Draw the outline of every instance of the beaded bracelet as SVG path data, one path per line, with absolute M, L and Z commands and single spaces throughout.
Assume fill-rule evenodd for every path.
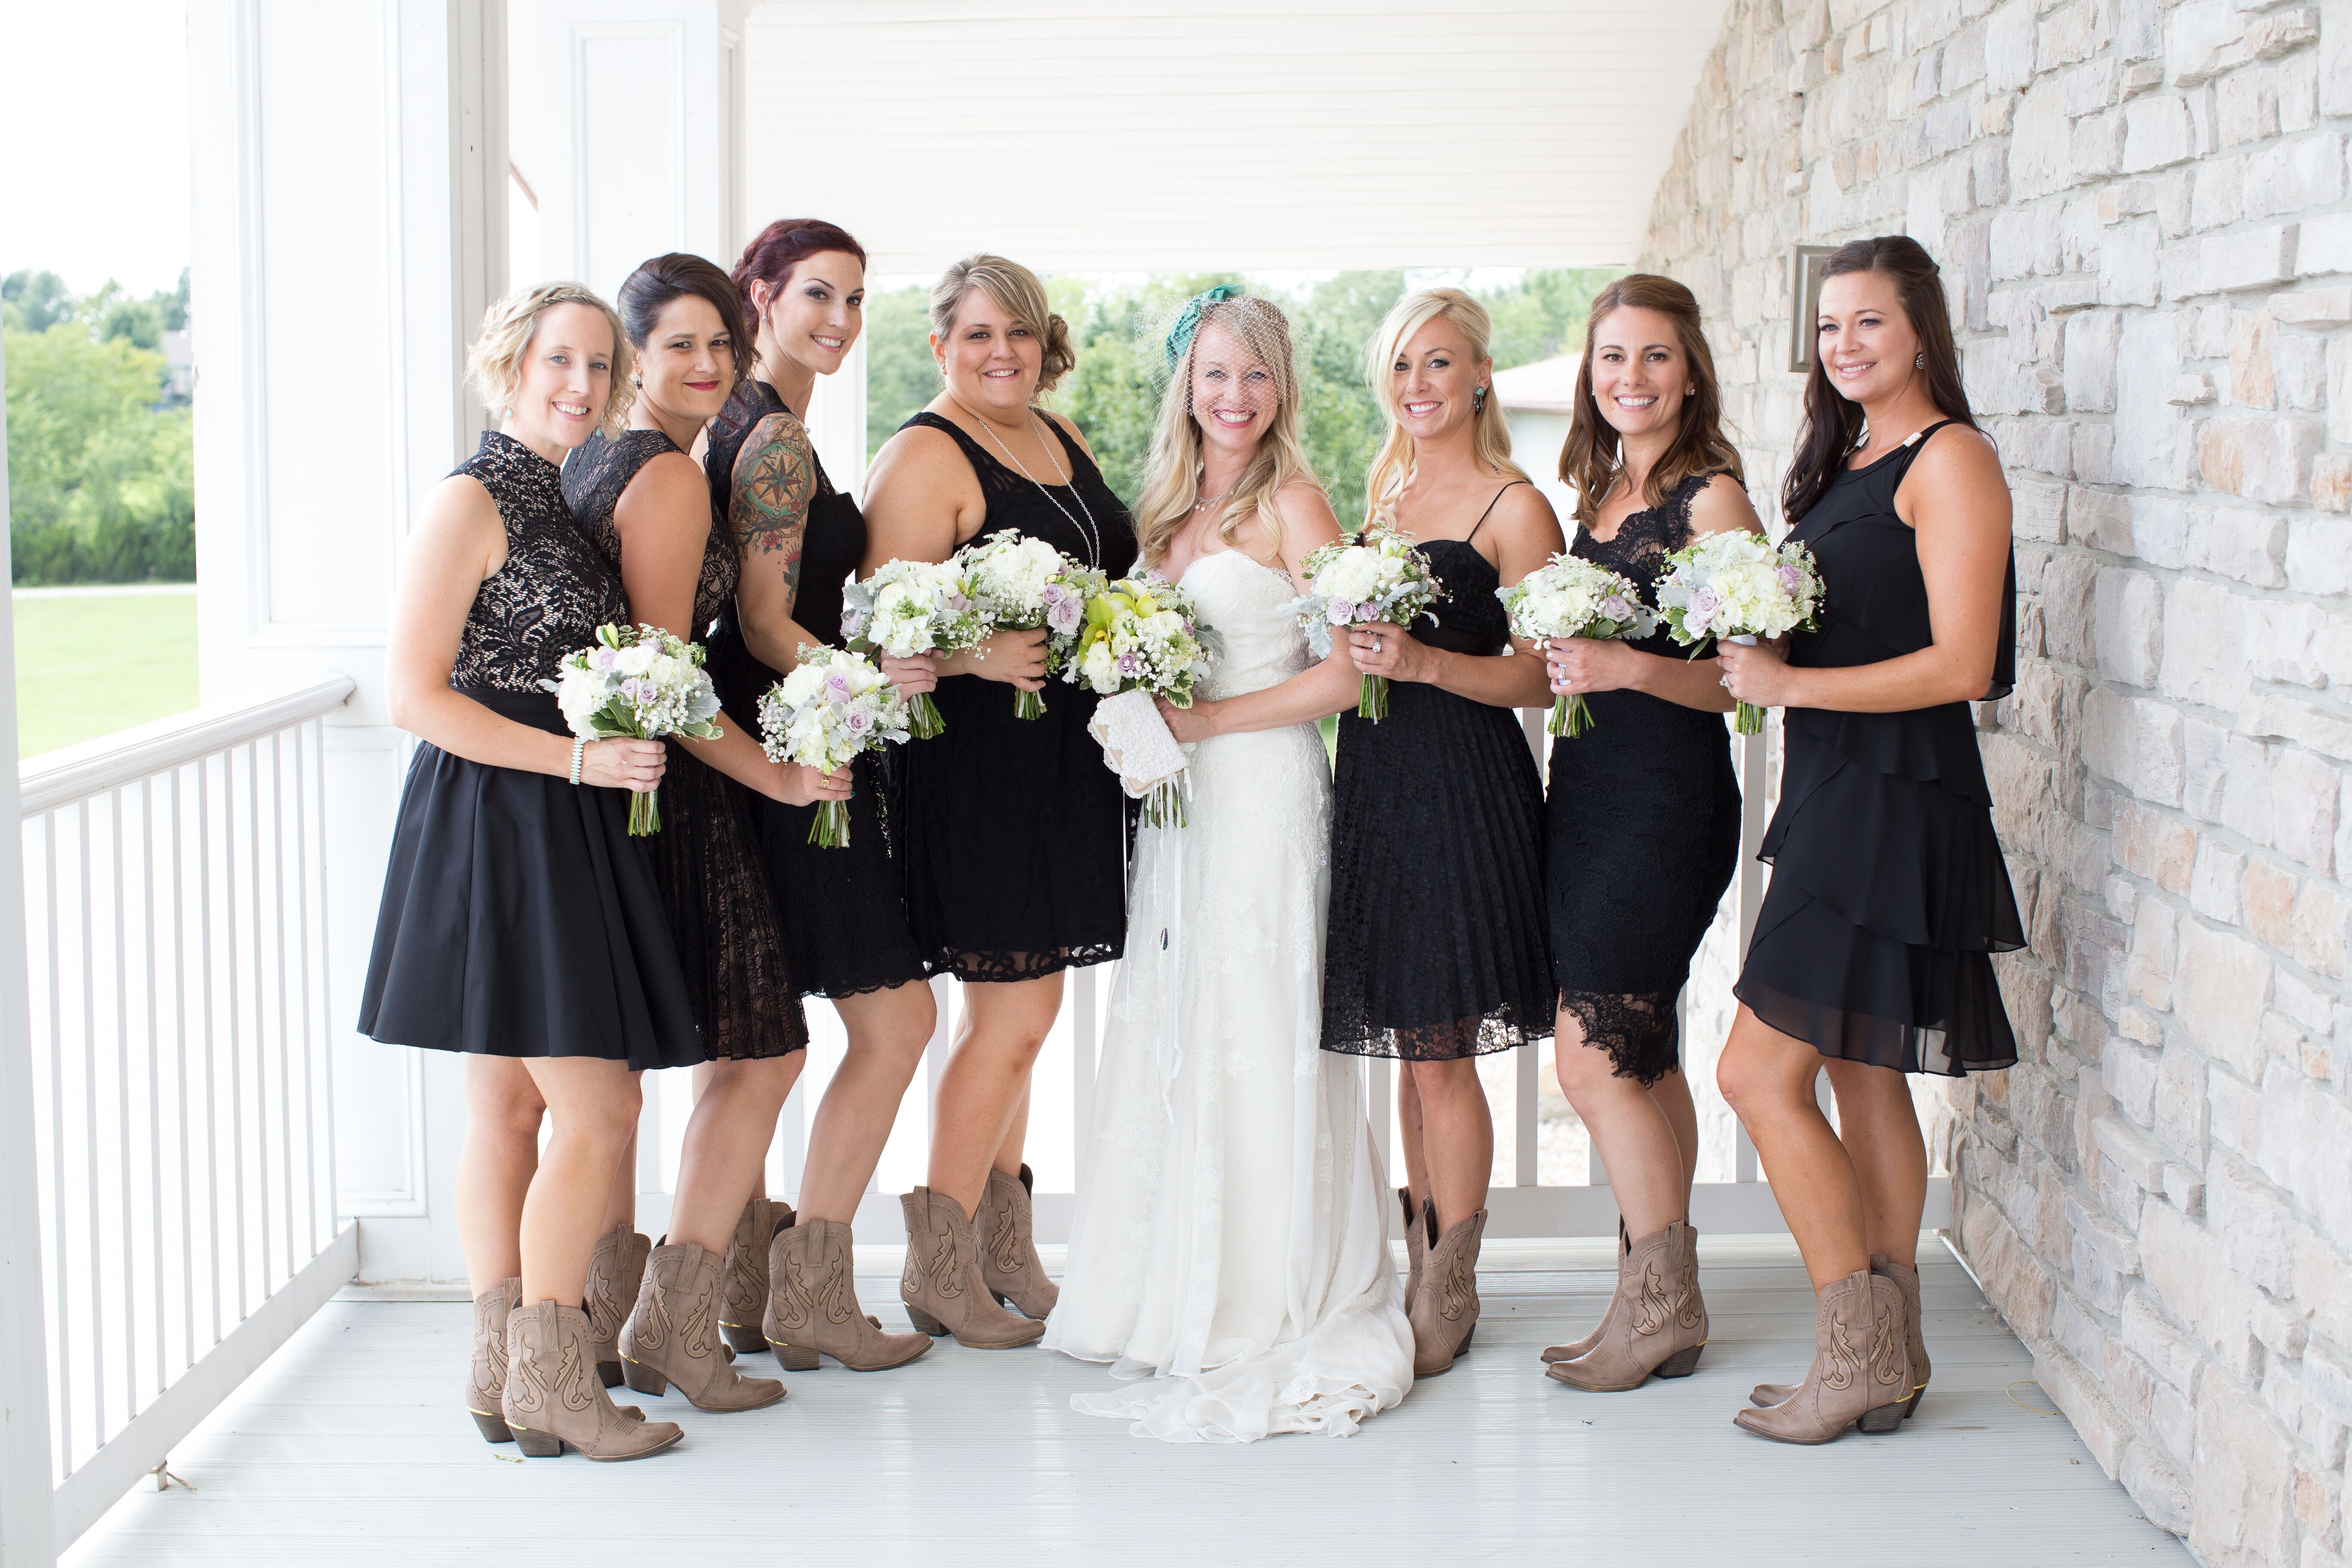
M 574 738 L 571 756 L 569 781 L 574 787 L 580 784 L 584 749 L 587 742 L 585 738 Z

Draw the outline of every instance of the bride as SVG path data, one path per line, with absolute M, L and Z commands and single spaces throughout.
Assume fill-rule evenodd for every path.
M 1412 1342 L 1385 1235 L 1384 1180 L 1367 1125 L 1363 1061 L 1320 1049 L 1319 1004 L 1329 872 L 1330 773 L 1315 721 L 1355 700 L 1359 677 L 1343 647 L 1318 664 L 1282 605 L 1295 595 L 1301 561 L 1339 531 L 1299 445 L 1297 384 L 1286 320 L 1274 304 L 1223 285 L 1190 301 L 1165 340 L 1166 384 L 1139 521 L 1144 564 L 1181 584 L 1223 644 L 1193 709 L 1161 710 L 1191 752 L 1189 826 L 1141 830 L 1132 872 L 1127 952 L 1109 1014 L 1087 1164 L 1060 1296 L 1043 1344 L 1081 1359 L 1108 1362 L 1130 1388 L 1073 1397 L 1080 1413 L 1132 1419 L 1134 1432 L 1176 1441 L 1249 1441 L 1284 1431 L 1351 1435 L 1364 1418 L 1399 1403 L 1412 1382 Z

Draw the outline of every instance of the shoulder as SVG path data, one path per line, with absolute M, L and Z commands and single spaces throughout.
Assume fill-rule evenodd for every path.
M 644 460 L 623 492 L 623 506 L 645 501 L 665 509 L 674 506 L 690 507 L 698 513 L 707 513 L 711 501 L 708 481 L 700 468 L 687 454 L 672 445 Z
M 1761 531 L 1761 524 L 1748 494 L 1739 481 L 1726 471 L 1710 476 L 1696 489 L 1689 504 L 1689 522 L 1693 533 L 1702 534 L 1745 530 Z
M 747 453 L 782 446 L 788 446 L 805 450 L 812 445 L 803 421 L 789 410 L 780 408 L 761 416 L 752 426 L 747 435 L 741 450 Z
M 867 493 L 893 480 L 936 484 L 950 481 L 960 474 L 976 486 L 978 477 L 954 434 L 929 424 L 908 424 L 891 435 L 876 452 L 868 467 Z
M 1068 416 L 1040 406 L 1037 411 L 1079 447 L 1091 460 L 1095 457 L 1083 432 Z
M 444 478 L 425 492 L 418 515 L 418 526 L 462 530 L 473 526 L 503 531 L 503 522 L 497 500 L 480 478 L 462 468 Z
M 1557 549 L 1562 535 L 1558 515 L 1548 498 L 1530 481 L 1512 484 L 1498 496 L 1493 505 L 1486 526 L 1530 543 L 1549 541 L 1551 549 Z
M 1965 426 L 1949 425 L 1926 437 L 1906 477 L 1930 476 L 1937 481 L 1985 481 L 2007 484 L 1997 450 L 1989 436 Z
M 1283 525 L 1282 554 L 1287 558 L 1300 561 L 1307 552 L 1339 538 L 1342 532 L 1325 490 L 1313 481 L 1302 479 L 1282 486 L 1274 495 L 1275 507 Z

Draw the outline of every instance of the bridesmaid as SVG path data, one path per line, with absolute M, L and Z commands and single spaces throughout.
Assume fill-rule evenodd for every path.
M 1496 595 L 1563 547 L 1552 508 L 1510 459 L 1508 428 L 1490 390 L 1489 316 L 1471 295 L 1440 288 L 1406 295 L 1381 323 L 1368 370 L 1388 416 L 1387 438 L 1366 479 L 1370 519 L 1414 535 L 1447 596 L 1433 610 L 1438 624 L 1365 626 L 1348 636 L 1356 668 L 1391 679 L 1391 717 L 1376 723 L 1343 710 L 1339 726 L 1322 1046 L 1326 1050 L 1402 1058 L 1398 1102 L 1408 1185 L 1400 1192 L 1413 1269 L 1407 1283 L 1417 1378 L 1442 1373 L 1468 1344 L 1480 1311 L 1475 1279 L 1493 1155 L 1493 1123 L 1474 1058 L 1549 1035 L 1556 995 L 1546 950 L 1540 780 L 1514 710 L 1548 702 L 1544 663 L 1530 645 L 1513 641 Z
M 458 1226 L 476 1304 L 468 1406 L 485 1437 L 546 1458 L 570 1446 L 595 1459 L 635 1458 L 677 1444 L 681 1429 L 614 1407 L 593 1373 L 582 1290 L 609 1187 L 640 1108 L 637 1071 L 702 1060 L 691 1005 L 644 845 L 626 835 L 627 792 L 654 790 L 664 779 L 665 748 L 656 741 L 574 741 L 541 681 L 628 609 L 620 580 L 586 542 L 564 505 L 559 463 L 601 426 L 618 427 L 631 397 L 613 378 L 628 363 L 614 312 L 583 286 L 557 282 L 515 292 L 490 307 L 468 360 L 473 381 L 501 426 L 483 434 L 477 454 L 428 492 L 398 576 L 385 670 L 390 718 L 420 740 L 404 789 L 359 1017 L 360 1031 L 380 1041 L 467 1053 L 467 1124 L 457 1178 Z
M 782 941 L 800 990 L 831 998 L 847 1036 L 847 1051 L 815 1113 L 804 1164 L 799 1214 L 755 1196 L 740 1222 L 723 1327 L 739 1351 L 773 1347 L 787 1368 L 813 1370 L 821 1352 L 858 1371 L 899 1366 L 929 1348 L 922 1334 L 882 1334 L 856 1301 L 851 1224 L 935 1022 L 935 1005 L 908 925 L 899 876 L 882 815 L 883 771 L 871 757 L 854 764 L 850 843 L 835 849 L 811 845 L 812 806 L 759 802 L 758 848 L 783 900 Z M 818 220 L 772 222 L 742 253 L 728 286 L 753 332 L 748 374 L 716 421 L 705 462 L 710 502 L 726 521 L 726 547 L 740 559 L 740 584 L 722 611 L 712 651 L 732 718 L 753 726 L 756 698 L 796 663 L 801 646 L 838 644 L 844 584 L 866 552 L 866 531 L 856 501 L 830 485 L 802 420 L 818 377 L 838 370 L 862 329 L 865 252 L 846 232 Z M 929 661 L 882 659 L 903 690 L 928 690 L 936 681 Z
M 1697 1154 L 1696 1108 L 1679 1063 L 1678 997 L 1738 862 L 1740 802 L 1721 715 L 1732 706 L 1711 658 L 1690 658 L 1662 629 L 1643 642 L 1553 638 L 1544 648 L 1554 694 L 1586 694 L 1597 727 L 1552 743 L 1545 812 L 1551 964 L 1560 992 L 1555 1037 L 1559 1083 L 1594 1142 L 1622 1216 L 1617 1290 L 1592 1335 L 1542 1352 L 1552 1378 L 1587 1391 L 1618 1391 L 1692 1371 L 1708 1334 L 1687 1204 Z M 1761 528 L 1743 487 L 1741 461 L 1721 427 L 1721 400 L 1696 299 L 1680 282 L 1637 273 L 1611 283 L 1593 302 L 1561 476 L 1579 496 L 1572 554 L 1628 576 L 1653 604 L 1664 558 L 1701 534 Z M 1663 1296 L 1672 1309 L 1659 1313 L 1643 1305 Z
M 659 1395 L 670 1382 L 703 1410 L 756 1409 L 785 1396 L 781 1382 L 740 1377 L 713 1333 L 668 1331 L 716 1317 L 723 1261 L 747 1191 L 756 1187 L 782 1105 L 806 1058 L 807 1029 L 751 826 L 747 790 L 777 803 L 846 796 L 849 780 L 767 760 L 752 726 L 729 721 L 718 741 L 680 741 L 664 794 L 664 829 L 650 840 L 662 896 L 711 1062 L 687 1130 L 668 1237 L 652 1250 L 614 1351 L 631 1388 Z M 649 259 L 624 282 L 617 299 L 637 371 L 628 427 L 613 438 L 593 436 L 565 467 L 564 495 L 583 531 L 620 575 L 633 617 L 693 641 L 734 595 L 738 563 L 722 530 L 714 529 L 709 489 L 688 450 L 740 381 L 742 323 L 729 275 L 703 258 L 677 252 Z M 635 1262 L 639 1238 L 624 1227 L 600 1242 L 599 1258 Z
M 1916 1247 L 1924 1205 L 1927 1158 L 1905 1073 L 1957 1075 L 2012 1066 L 2016 1048 L 1989 955 L 2025 944 L 1995 829 L 1969 704 L 2006 696 L 2013 680 L 2014 587 L 2010 499 L 1999 458 L 1969 413 L 1937 267 L 1917 242 L 1899 235 L 1848 243 L 1825 265 L 1803 432 L 1781 495 L 1784 510 L 1818 561 L 1825 591 L 1819 629 L 1771 645 L 1718 649 L 1724 686 L 1738 700 L 1787 710 L 1781 797 L 1760 853 L 1775 868 L 1735 992 L 1741 1002 L 1717 1069 L 1721 1089 L 1748 1131 L 1817 1291 L 1815 1358 L 1801 1384 L 1759 1386 L 1738 1424 L 1781 1442 L 1826 1443 L 1853 1425 L 1885 1432 L 1916 1409 L 1930 1371 L 1921 1335 Z M 1834 1131 L 1814 1101 L 1814 1079 L 1825 1065 L 1840 1110 Z M 1846 1347 L 1869 1347 L 1858 1376 Z
M 1126 799 L 1087 728 L 1096 699 L 1057 683 L 1040 719 L 1016 719 L 1013 689 L 1043 689 L 1045 633 L 1005 631 L 976 649 L 940 658 L 937 699 L 946 732 L 905 748 L 904 845 L 909 912 L 920 951 L 938 969 L 966 982 L 954 1052 L 938 1084 L 928 1184 L 904 1196 L 910 1246 L 901 1293 L 918 1327 L 993 1349 L 1034 1342 L 1056 1299 L 1032 1244 L 1027 1169 L 1020 1161 L 1032 1068 L 1062 1003 L 1063 970 L 1119 958 L 1125 935 Z M 939 560 L 982 535 L 1025 533 L 1117 578 L 1134 566 L 1138 541 L 1128 510 L 1109 489 L 1074 424 L 1034 405 L 1074 363 L 1067 328 L 1028 268 L 998 257 L 976 254 L 951 266 L 931 295 L 931 345 L 945 387 L 878 452 L 867 489 L 867 572 L 893 558 Z M 1013 1303 L 1025 1317 L 998 1310 L 990 1297 Z

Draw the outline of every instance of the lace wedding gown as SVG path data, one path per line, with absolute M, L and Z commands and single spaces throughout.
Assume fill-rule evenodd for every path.
M 1363 1061 L 1320 1049 L 1319 1002 L 1329 874 L 1331 779 L 1317 728 L 1302 726 L 1209 739 L 1192 752 L 1189 826 L 1142 830 L 1135 856 L 1126 954 L 1111 1005 L 1067 1266 L 1044 1344 L 1081 1359 L 1108 1362 L 1130 1388 L 1073 1397 L 1079 1413 L 1133 1420 L 1135 1433 L 1174 1441 L 1249 1441 L 1284 1431 L 1351 1435 L 1364 1418 L 1399 1403 L 1412 1383 L 1412 1342 L 1385 1232 L 1385 1183 L 1367 1125 Z M 1311 663 L 1302 633 L 1278 607 L 1295 593 L 1287 577 L 1236 551 L 1196 560 L 1183 583 L 1223 645 L 1202 695 L 1221 698 L 1278 684 Z

